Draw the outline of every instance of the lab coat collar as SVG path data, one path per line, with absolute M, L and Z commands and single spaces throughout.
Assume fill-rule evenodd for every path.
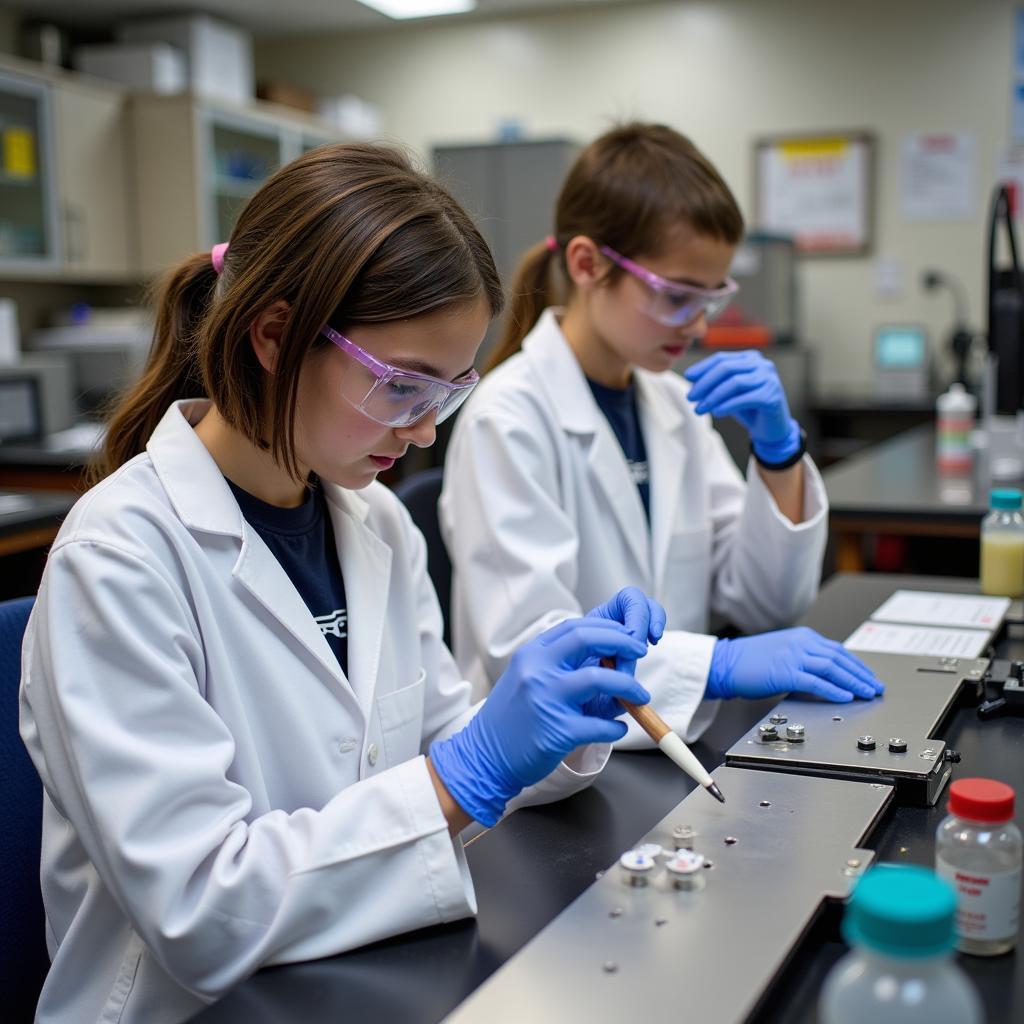
M 193 429 L 213 404 L 207 398 L 176 401 L 170 406 L 147 443 L 147 452 L 177 514 L 189 529 L 243 538 L 243 517 L 219 467 Z M 324 490 L 330 503 L 342 509 L 359 521 L 365 521 L 369 507 L 366 501 L 355 492 L 324 482 Z
M 147 443 L 147 450 L 156 472 L 178 516 L 189 529 L 242 538 L 243 532 L 241 512 L 224 477 L 212 456 L 193 429 L 213 404 L 207 399 L 192 399 L 175 402 L 169 407 Z
M 654 569 L 654 587 L 659 593 L 664 583 L 662 576 L 667 562 L 669 547 L 679 513 L 689 446 L 700 442 L 693 429 L 695 418 L 689 421 L 681 402 L 673 401 L 670 390 L 658 379 L 661 375 L 638 370 L 636 374 L 641 424 L 646 446 L 650 476 L 651 531 L 652 562 Z
M 561 329 L 559 319 L 565 309 L 552 307 L 545 310 L 522 346 L 524 353 L 537 370 L 541 385 L 549 394 L 551 406 L 560 425 L 566 432 L 585 435 L 597 432 L 603 418 L 576 357 Z
M 688 416 L 682 402 L 673 399 L 673 389 L 666 387 L 661 375 L 639 369 L 635 371 L 640 415 L 650 470 L 651 518 L 648 530 L 638 492 L 629 476 L 621 449 L 591 393 L 586 378 L 559 325 L 560 308 L 548 308 L 522 347 L 537 370 L 539 383 L 547 392 L 559 424 L 564 431 L 594 438 L 588 455 L 598 481 L 615 511 L 625 539 L 656 589 L 662 585 L 661 577 L 679 508 L 689 445 L 701 443 L 694 429 L 696 419 Z
M 335 484 L 323 484 L 337 547 L 349 608 L 349 674 L 347 678 L 297 589 L 256 531 L 247 525 L 221 471 L 193 429 L 211 405 L 208 400 L 186 400 L 171 405 L 146 447 L 159 477 L 179 517 L 190 530 L 233 536 L 242 543 L 232 573 L 272 615 L 279 620 L 322 666 L 340 690 L 357 704 L 363 715 L 368 715 L 376 683 L 390 575 L 391 548 L 365 524 L 369 507 L 364 498 Z
M 545 311 L 523 346 L 524 353 L 537 370 L 540 386 L 546 390 L 560 427 L 567 433 L 589 439 L 587 461 L 596 483 L 603 492 L 619 523 L 621 532 L 645 576 L 651 578 L 651 557 L 650 534 L 639 492 L 629 473 L 628 465 L 615 434 L 598 406 L 576 357 L 562 331 L 557 318 L 563 310 L 551 308 Z
M 386 621 L 393 554 L 391 547 L 369 527 L 365 521 L 369 507 L 366 501 L 353 492 L 333 484 L 323 483 L 344 581 L 348 611 L 348 680 L 366 717 L 370 717 L 373 697 L 377 682 Z M 324 647 L 330 652 L 321 636 Z

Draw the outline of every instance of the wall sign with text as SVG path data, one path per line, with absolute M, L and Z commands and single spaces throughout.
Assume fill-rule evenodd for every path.
M 778 137 L 757 142 L 755 161 L 755 220 L 759 230 L 792 236 L 801 254 L 864 255 L 870 252 L 873 199 L 873 137 L 866 133 L 823 133 L 812 136 Z

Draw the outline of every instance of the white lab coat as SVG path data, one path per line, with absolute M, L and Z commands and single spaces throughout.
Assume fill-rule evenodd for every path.
M 458 729 L 472 714 L 469 688 L 441 640 L 441 614 L 425 568 L 424 540 L 393 493 L 375 483 L 359 495 L 325 484 L 349 605 L 349 678 L 345 677 L 309 611 L 269 549 L 243 518 L 222 474 L 192 429 L 208 403 L 187 401 L 170 408 L 143 452 L 83 497 L 68 516 L 53 547 L 23 647 L 22 735 L 45 786 L 41 873 L 52 968 L 42 993 L 39 1022 L 150 1024 L 183 1021 L 260 966 L 324 957 L 401 932 L 474 914 L 475 900 L 460 842 L 451 840 L 422 756 L 432 738 Z M 582 748 L 545 780 L 516 803 L 553 799 L 585 786 L 609 756 L 608 746 Z
M 453 564 L 452 624 L 454 654 L 479 695 L 493 684 L 519 645 L 560 620 L 591 609 L 624 585 L 635 585 L 664 604 L 668 615 L 666 635 L 637 665 L 637 676 L 650 691 L 659 713 L 690 742 L 710 724 L 717 704 L 703 699 L 715 638 L 705 634 L 712 608 L 749 633 L 792 624 L 816 597 L 827 534 L 827 497 L 815 465 L 805 457 L 804 521 L 795 525 L 780 511 L 751 460 L 745 484 L 708 416 L 697 416 L 686 396 L 690 386 L 679 374 L 636 371 L 640 417 L 650 467 L 650 527 L 623 452 L 561 330 L 555 310 L 548 309 L 525 340 L 521 351 L 486 376 L 459 416 L 449 446 L 439 510 L 442 530 Z M 650 746 L 648 736 L 630 719 L 621 747 Z

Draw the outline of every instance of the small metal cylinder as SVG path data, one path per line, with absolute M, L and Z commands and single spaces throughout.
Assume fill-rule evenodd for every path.
M 874 737 L 869 735 L 859 736 L 857 743 L 859 749 L 865 751 L 871 751 L 876 749 L 876 741 Z
M 693 890 L 703 883 L 704 856 L 689 851 L 679 851 L 666 862 L 666 869 L 673 888 L 680 890 Z
M 673 829 L 672 837 L 674 846 L 676 850 L 688 850 L 692 852 L 694 845 L 697 833 L 691 826 L 678 826 Z
M 640 850 L 632 850 L 621 855 L 619 863 L 625 880 L 628 885 L 636 887 L 646 886 L 655 869 L 655 860 L 646 853 Z
M 786 733 L 787 739 L 791 742 L 803 742 L 805 739 L 805 727 L 801 724 L 796 723 L 786 726 Z

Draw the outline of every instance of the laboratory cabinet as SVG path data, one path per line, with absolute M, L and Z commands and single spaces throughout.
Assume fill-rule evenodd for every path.
M 502 281 L 507 292 L 523 252 L 552 233 L 556 201 L 563 181 L 580 150 L 579 144 L 567 139 L 555 138 L 476 144 L 437 145 L 432 152 L 434 173 L 471 215 L 491 249 Z M 489 331 L 477 362 L 483 361 L 500 333 L 501 325 L 496 323 Z
M 0 275 L 9 279 L 123 280 L 131 274 L 132 255 L 129 207 L 130 196 L 123 90 L 93 80 L 6 57 L 0 61 Z
M 157 273 L 186 256 L 228 239 L 241 209 L 266 178 L 284 164 L 312 148 L 342 138 L 332 126 L 316 118 L 272 104 L 234 105 L 188 95 L 166 96 L 141 94 L 130 97 L 129 105 L 137 204 L 141 270 L 145 275 Z
M 503 281 L 509 281 L 523 252 L 552 233 L 556 200 L 563 180 L 579 150 L 579 145 L 565 138 L 494 143 L 437 146 L 433 150 L 434 172 L 471 215 L 491 248 Z

